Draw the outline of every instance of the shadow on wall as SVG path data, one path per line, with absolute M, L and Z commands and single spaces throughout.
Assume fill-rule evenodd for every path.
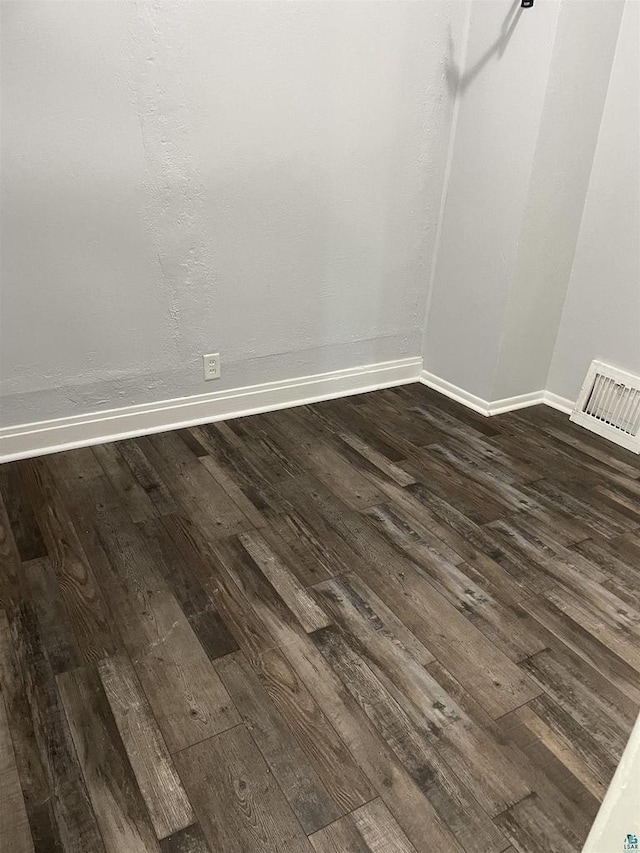
M 496 40 L 475 63 L 462 74 L 460 69 L 455 63 L 453 41 L 450 34 L 449 39 L 447 56 L 446 73 L 447 84 L 451 93 L 455 94 L 458 90 L 462 95 L 469 86 L 494 55 L 499 58 L 503 56 L 515 30 L 522 13 L 521 0 L 514 0 L 508 11 L 501 27 L 500 34 Z

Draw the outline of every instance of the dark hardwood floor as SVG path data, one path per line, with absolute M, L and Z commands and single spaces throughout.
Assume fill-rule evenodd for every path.
M 312 853 L 573 853 L 581 848 L 640 707 L 640 459 L 571 424 L 566 416 L 542 406 L 486 420 L 418 384 L 349 398 L 12 463 L 0 467 L 0 555 L 0 848 L 3 852 L 146 853 Z

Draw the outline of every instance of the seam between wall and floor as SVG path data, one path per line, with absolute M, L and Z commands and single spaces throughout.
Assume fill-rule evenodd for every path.
M 531 181 L 540 141 L 541 122 L 547 100 L 552 63 L 558 34 L 558 25 L 560 13 L 559 9 L 555 19 L 554 30 L 549 55 L 549 60 L 546 70 L 544 85 L 544 94 L 542 101 L 539 119 L 536 130 L 536 136 L 532 159 L 527 180 L 526 202 L 516 244 L 516 266 L 517 264 L 529 202 L 531 191 Z M 500 332 L 495 358 L 490 391 L 494 392 L 497 379 L 498 370 L 504 344 L 505 324 L 514 282 L 512 281 L 508 289 L 501 313 Z M 545 379 L 545 385 L 548 375 L 551 361 L 550 359 Z
M 258 385 L 241 387 L 213 393 L 100 411 L 82 415 L 7 427 L 0 430 L 0 462 L 10 461 L 206 423 L 302 405 L 411 383 L 420 382 L 487 417 L 538 404 L 546 404 L 566 413 L 571 412 L 574 403 L 546 390 L 542 390 L 494 401 L 487 401 L 423 369 L 422 357 L 413 357 Z
M 32 423 L 0 428 L 0 463 L 80 447 L 235 417 L 240 417 L 419 381 L 486 417 L 533 405 L 545 404 L 567 413 L 572 412 L 573 402 L 546 390 L 542 390 L 494 401 L 487 401 L 423 369 L 423 358 L 418 357 L 350 368 L 334 372 L 230 389 L 222 392 L 161 401 Z M 468 0 L 463 27 L 459 65 L 460 73 L 456 82 L 436 233 L 423 316 L 422 345 L 424 349 L 438 263 L 456 139 L 461 99 L 461 81 L 467 62 L 473 4 Z
M 485 400 L 423 369 L 420 376 L 420 382 L 452 399 L 481 414 L 488 417 L 536 405 L 544 404 L 569 415 L 573 410 L 574 402 L 545 389 L 491 401 Z

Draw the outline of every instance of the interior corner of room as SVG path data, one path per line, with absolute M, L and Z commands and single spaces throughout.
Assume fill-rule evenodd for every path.
M 508 0 L 410 3 L 318 4 L 217 4 L 3 3 L 3 195 L 1 429 L 6 457 L 149 429 L 419 379 L 488 415 L 541 401 L 570 412 L 590 361 L 598 359 L 640 374 L 637 2 L 544 1 L 528 9 Z M 213 388 L 202 379 L 202 356 L 215 349 L 222 374 Z
M 144 851 L 458 853 L 577 853 L 613 779 L 584 851 L 606 853 L 640 849 L 637 792 L 640 723 L 623 753 L 640 699 L 640 456 L 640 386 L 640 0 L 0 0 L 1 139 L 0 464 L 0 609 L 0 792 L 0 850 L 117 853 Z M 604 444 L 618 428 L 621 448 Z

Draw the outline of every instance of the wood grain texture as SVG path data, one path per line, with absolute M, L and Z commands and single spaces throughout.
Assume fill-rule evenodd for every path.
M 75 637 L 71 622 L 63 604 L 60 588 L 49 560 L 45 558 L 22 563 L 21 571 L 21 580 L 25 593 L 32 602 L 37 617 L 39 630 L 49 663 L 53 672 L 57 674 L 79 666 L 83 663 L 83 656 Z
M 368 508 L 365 513 L 370 520 L 384 537 L 417 563 L 424 557 L 444 558 L 450 563 L 456 565 L 463 562 L 464 556 L 448 545 L 443 537 L 447 532 L 433 524 L 433 519 L 428 518 L 426 525 L 406 508 L 412 505 L 423 518 L 426 514 L 419 504 L 412 499 L 405 490 L 394 488 L 387 488 L 388 503 Z
M 25 803 L 29 823 L 36 851 L 45 850 L 62 851 L 62 844 L 56 820 L 46 757 L 41 754 L 36 736 L 37 725 L 32 717 L 26 687 L 14 653 L 9 622 L 4 611 L 0 611 L 0 686 L 7 717 L 8 728 Z
M 307 587 L 334 575 L 332 557 L 319 540 L 315 539 L 311 531 L 302 524 L 299 515 L 283 514 L 272 520 L 267 528 L 261 528 L 260 532 L 268 542 L 270 546 L 286 564 L 303 586 Z
M 534 853 L 571 853 L 579 848 L 579 839 L 569 828 L 554 820 L 545 809 L 534 794 L 499 815 L 496 820 L 518 850 L 525 850 Z
M 361 516 L 347 515 L 343 506 L 316 482 L 310 480 L 295 487 L 297 499 L 309 516 L 321 512 L 339 534 L 350 537 L 361 556 L 355 570 L 374 591 L 420 640 L 462 680 L 493 715 L 498 716 L 526 702 L 540 692 L 523 674 L 507 656 L 442 596 L 410 562 L 379 538 Z M 487 669 L 493 673 L 491 678 L 486 677 Z
M 579 836 L 592 822 L 596 812 L 593 799 L 579 786 L 574 785 L 575 779 L 564 767 L 563 779 L 556 774 L 552 755 L 547 751 L 545 758 L 550 760 L 539 761 L 544 751 L 536 749 L 532 752 L 525 748 L 521 738 L 513 736 L 508 721 L 515 718 L 515 711 L 503 716 L 497 721 L 492 720 L 486 712 L 453 676 L 436 661 L 428 667 L 430 672 L 471 719 L 501 750 L 510 761 L 512 767 L 516 767 L 522 780 L 538 797 L 544 808 L 562 824 L 566 824 Z M 493 765 L 487 765 L 487 772 L 494 772 Z M 462 765 L 461 772 L 466 772 L 466 765 Z M 496 766 L 495 771 L 501 772 Z
M 240 720 L 224 688 L 184 614 L 156 567 L 157 554 L 149 551 L 143 538 L 103 479 L 86 474 L 86 466 L 92 465 L 87 451 L 75 451 L 58 464 L 58 472 L 65 475 L 66 482 L 75 482 L 75 493 L 80 499 L 76 507 L 86 520 L 82 528 L 90 527 L 95 531 L 98 543 L 88 534 L 84 540 L 101 580 L 112 609 L 122 615 L 119 623 L 124 644 L 148 697 L 170 751 L 175 751 L 236 724 Z
M 213 853 L 199 824 L 194 824 L 162 840 L 160 844 L 160 850 L 164 853 Z
M 179 603 L 193 630 L 210 659 L 214 660 L 238 649 L 238 645 L 219 613 L 212 598 L 208 595 L 189 561 L 173 540 L 164 524 L 159 521 L 151 521 L 137 526 L 146 540 L 150 554 L 154 557 L 155 565 Z
M 93 569 L 83 549 L 74 524 L 67 511 L 49 468 L 43 458 L 19 462 L 19 470 L 46 543 L 49 559 L 58 578 L 60 591 L 78 643 L 86 660 L 93 661 L 116 652 L 119 645 L 118 637 L 111 631 L 113 620 L 95 576 Z
M 637 714 L 637 705 L 612 685 L 596 671 L 569 653 L 547 650 L 528 659 L 522 665 L 539 684 L 545 688 L 541 699 L 550 699 L 555 707 L 564 711 L 587 731 L 617 763 L 626 744 L 629 728 L 634 724 Z
M 534 781 L 532 787 L 536 789 L 549 812 L 553 812 L 559 801 L 558 796 L 564 800 L 561 811 L 568 811 L 569 819 L 565 822 L 570 825 L 575 824 L 579 835 L 578 819 L 585 823 L 590 823 L 597 810 L 599 801 L 584 783 L 582 771 L 574 756 L 565 751 L 560 758 L 560 753 L 565 747 L 557 737 L 543 722 L 528 713 L 530 709 L 535 716 L 535 711 L 525 706 L 504 716 L 501 721 L 502 732 L 525 758 L 525 771 Z
M 119 853 L 124 850 L 134 853 L 150 853 L 159 849 L 147 811 L 138 789 L 101 683 L 95 670 L 80 668 L 58 676 L 58 684 L 78 757 L 93 809 L 107 853 Z
M 113 449 L 122 456 L 135 480 L 147 495 L 159 515 L 176 512 L 178 507 L 176 502 L 166 486 L 162 478 L 151 462 L 148 454 L 152 451 L 143 439 L 128 439 L 113 444 Z
M 411 560 L 419 566 L 427 579 L 457 610 L 461 612 L 508 656 L 513 660 L 518 661 L 542 649 L 544 645 L 533 629 L 526 613 L 516 602 L 513 596 L 503 595 L 499 585 L 478 572 L 472 565 L 461 562 L 460 557 L 452 562 L 449 556 L 431 547 L 416 543 L 415 538 L 406 543 L 404 532 L 399 532 L 389 513 L 380 513 L 381 507 L 371 508 L 367 514 L 380 520 L 384 517 L 385 529 L 393 543 L 398 545 Z
M 640 707 L 640 687 L 637 670 L 615 655 L 595 636 L 581 624 L 573 619 L 560 608 L 554 604 L 545 600 L 532 598 L 528 603 L 529 612 L 541 626 L 540 630 L 545 632 L 548 645 L 571 651 L 579 658 L 589 663 Z
M 303 627 L 305 631 L 310 632 L 329 625 L 329 619 L 316 602 L 300 583 L 294 574 L 259 532 L 252 532 L 239 535 L 239 540 L 243 547 Z
M 203 466 L 237 506 L 252 526 L 256 528 L 263 528 L 269 523 L 263 514 L 247 496 L 234 479 L 222 468 L 216 465 L 215 460 L 207 453 L 206 455 L 198 457 Z
M 316 853 L 369 853 L 369 849 L 349 814 L 339 820 L 323 828 L 309 838 Z
M 333 724 L 329 715 L 284 654 L 279 649 L 270 649 L 263 654 L 255 668 L 266 690 L 335 802 L 343 812 L 349 811 L 370 800 L 375 795 L 372 785 L 363 769 Z
M 447 792 L 456 787 L 447 768 L 440 760 L 440 752 L 433 749 L 434 735 L 431 721 L 407 710 L 396 700 L 361 658 L 351 650 L 343 637 L 334 629 L 328 628 L 314 634 L 314 640 L 327 660 L 416 784 L 431 799 L 444 822 L 453 829 L 463 847 L 468 848 L 471 844 L 480 842 L 483 849 L 500 851 L 504 840 L 487 818 L 487 812 L 496 814 L 529 793 L 529 789 L 490 744 L 484 743 L 488 754 L 481 755 L 482 784 L 476 784 L 472 773 L 466 773 L 470 788 L 485 806 L 485 813 L 475 807 L 473 799 L 462 785 L 458 785 L 456 799 L 447 801 Z M 456 815 L 456 805 L 464 803 L 464 816 L 461 821 Z M 445 725 L 447 732 L 457 721 L 447 720 L 445 711 L 442 716 L 450 725 Z M 474 756 L 467 750 L 466 759 L 473 762 Z
M 157 471 L 159 471 L 168 490 L 194 521 L 206 537 L 220 538 L 249 529 L 252 525 L 245 515 L 215 480 L 183 442 L 171 433 L 163 433 L 150 436 L 143 440 L 139 440 Z
M 13 535 L 20 560 L 24 562 L 46 556 L 47 550 L 31 505 L 24 492 L 22 481 L 17 466 L 6 466 L 0 466 L 0 490 L 8 515 L 8 519 Z
M 151 710 L 150 706 L 129 660 L 121 656 L 103 660 L 98 665 L 99 676 L 140 791 L 148 810 L 157 838 L 162 839 L 190 825 L 194 820 L 193 812 Z
M 197 527 L 184 515 L 169 515 L 163 518 L 163 524 L 169 536 L 181 553 L 191 572 L 199 581 L 215 605 L 218 612 L 235 641 L 252 661 L 260 656 L 265 649 L 271 648 L 276 644 L 265 626 L 252 610 L 244 595 L 226 571 L 224 561 L 219 554 L 222 549 L 219 543 L 214 544 L 206 540 L 200 533 Z
M 261 755 L 244 726 L 237 727 L 180 752 L 176 757 L 177 765 L 204 832 L 212 848 L 229 853 L 310 853 L 312 848 Z
M 627 535 L 604 541 L 600 538 L 585 540 L 572 546 L 572 549 L 600 568 L 606 576 L 602 584 L 618 598 L 635 610 L 640 610 L 640 546 L 631 535 Z
M 398 759 L 395 753 L 375 728 L 309 638 L 305 638 L 282 649 L 284 653 L 344 742 L 348 743 L 350 751 L 419 853 L 430 851 L 458 851 L 462 849 L 429 800 Z
M 345 853 L 579 853 L 640 708 L 640 462 L 632 455 L 541 406 L 487 419 L 417 384 L 27 460 L 0 467 L 0 662 L 0 788 L 15 807 L 2 815 L 11 850 L 44 853 L 129 853 L 137 850 L 182 853 L 338 851 Z
M 371 853 L 415 853 L 415 849 L 397 823 L 381 799 L 375 799 L 354 812 L 352 818 L 358 830 L 368 846 Z
M 136 479 L 132 471 L 119 451 L 117 444 L 105 444 L 92 447 L 93 453 L 130 516 L 132 521 L 141 522 L 156 518 L 158 513 L 153 504 L 147 492 Z
M 362 403 L 365 395 L 358 395 L 358 398 L 323 401 L 311 407 L 315 416 L 320 418 L 331 429 L 337 432 L 345 432 L 358 437 L 390 461 L 395 463 L 403 460 L 418 446 L 393 429 L 393 425 L 380 418 L 371 418 L 366 412 Z
M 230 580 L 241 592 L 257 617 L 266 628 L 272 639 L 273 645 L 281 645 L 292 641 L 299 635 L 306 635 L 305 629 L 294 613 L 287 605 L 276 589 L 238 537 L 231 537 L 213 544 L 212 549 Z
M 275 415 L 271 414 L 265 416 L 273 441 L 282 447 L 285 453 L 298 461 L 301 467 L 310 471 L 344 500 L 347 505 L 355 509 L 360 509 L 383 501 L 383 496 L 369 479 L 340 456 L 323 437 L 321 432 L 313 421 L 306 418 L 303 411 L 289 409 Z
M 317 853 L 415 853 L 415 849 L 400 828 L 383 802 L 377 798 L 354 812 L 327 826 L 310 836 L 310 840 Z
M 614 764 L 609 756 L 605 755 L 603 760 L 602 752 L 594 742 L 589 732 L 576 726 L 572 718 L 552 703 L 542 697 L 512 713 L 529 733 L 531 740 L 537 740 L 598 800 L 602 800 L 609 782 L 615 770 Z
M 230 555 L 226 550 L 219 557 L 220 543 L 210 546 L 200 536 L 196 528 L 189 525 L 182 517 L 168 516 L 164 519 L 172 535 L 206 588 L 280 714 L 336 802 L 344 812 L 359 806 L 374 796 L 372 788 L 301 679 L 276 647 L 275 640 L 248 600 L 226 571 L 225 561 Z
M 1 676 L 0 680 L 16 756 L 16 761 L 23 789 L 36 850 L 45 849 L 80 852 L 104 853 L 104 847 L 88 797 L 80 766 L 54 676 L 40 635 L 36 613 L 32 605 L 24 601 L 18 613 L 2 630 Z
M 0 607 L 7 612 L 12 614 L 19 605 L 21 598 L 19 579 L 21 559 L 18 551 L 9 519 L 2 497 L 0 497 Z
M 402 669 L 416 674 L 415 664 L 430 664 L 436 657 L 407 629 L 403 623 L 356 575 L 350 575 L 315 585 L 313 589 L 328 611 L 338 623 L 342 625 L 347 633 L 357 640 L 379 667 L 391 669 L 394 673 Z
M 209 472 L 243 509 L 249 507 L 247 514 L 253 522 L 262 527 L 265 518 L 271 517 L 287 510 L 286 502 L 274 487 L 274 476 L 269 467 L 261 464 L 261 457 L 255 454 L 252 444 L 240 439 L 224 424 L 213 424 L 202 427 L 196 427 L 191 430 L 192 434 L 204 448 L 207 454 L 202 461 Z
M 15 853 L 33 853 L 34 847 L 23 795 L 19 778 L 7 715 L 2 695 L 0 693 L 0 804 L 0 842 L 8 847 Z
M 338 818 L 344 810 L 332 798 L 309 760 L 262 685 L 255 671 L 241 652 L 220 659 L 216 667 L 246 725 L 277 781 L 283 793 L 307 834 L 313 832 Z

